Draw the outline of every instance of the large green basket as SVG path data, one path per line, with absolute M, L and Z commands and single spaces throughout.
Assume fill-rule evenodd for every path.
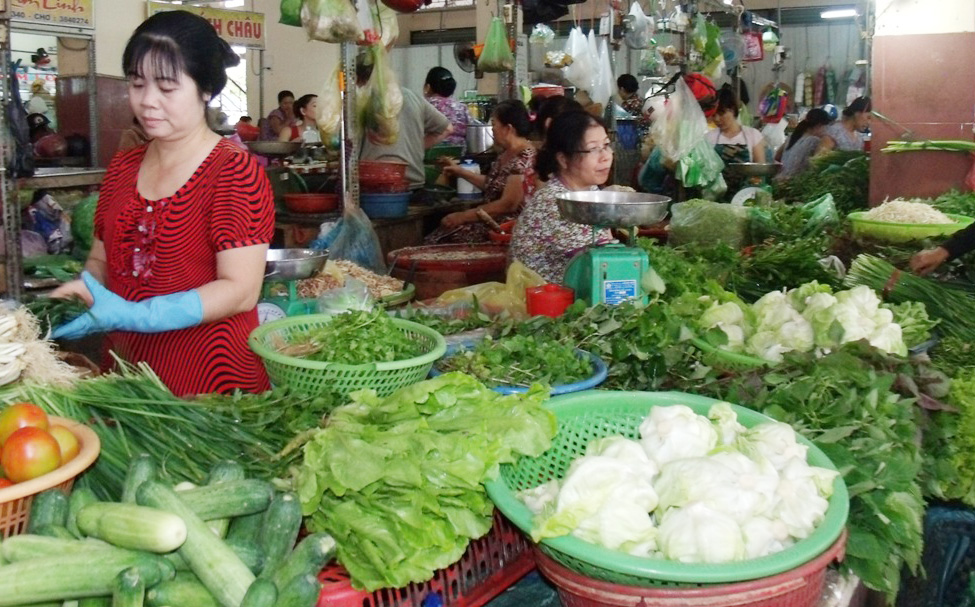
M 852 231 L 855 236 L 865 236 L 892 243 L 901 243 L 941 236 L 946 236 L 965 228 L 972 224 L 975 220 L 971 217 L 953 214 L 946 214 L 955 222 L 948 224 L 919 224 L 884 222 L 866 219 L 864 211 L 850 212 L 847 216 L 851 223 Z
M 705 416 L 718 400 L 677 392 L 625 392 L 592 390 L 555 397 L 547 404 L 556 415 L 560 427 L 551 447 L 539 457 L 519 459 L 517 463 L 502 465 L 498 478 L 486 484 L 488 494 L 499 510 L 522 531 L 530 534 L 533 527 L 533 515 L 516 496 L 516 492 L 537 486 L 554 478 L 562 478 L 572 461 L 584 454 L 587 445 L 594 439 L 614 435 L 639 438 L 638 428 L 652 407 L 682 404 Z M 538 548 L 565 567 L 586 576 L 619 584 L 635 586 L 703 586 L 762 578 L 791 570 L 812 560 L 830 547 L 844 530 L 849 509 L 849 495 L 841 477 L 834 481 L 834 491 L 824 520 L 811 535 L 785 550 L 768 556 L 734 563 L 719 564 L 689 563 L 633 556 L 587 542 L 570 535 L 542 540 Z M 772 420 L 763 414 L 732 404 L 740 423 L 748 427 Z M 797 436 L 800 442 L 809 447 L 807 462 L 813 465 L 836 470 L 824 453 L 803 437 Z
M 361 389 L 373 389 L 381 396 L 386 396 L 398 389 L 421 381 L 426 378 L 434 361 L 441 357 L 446 349 L 445 339 L 436 331 L 415 322 L 393 318 L 396 327 L 423 347 L 425 354 L 404 360 L 353 365 L 314 361 L 280 354 L 276 348 L 282 343 L 289 343 L 294 336 L 328 323 L 332 317 L 328 315 L 302 315 L 274 321 L 260 326 L 251 333 L 248 340 L 251 349 L 261 357 L 271 381 L 275 386 L 286 386 L 302 393 L 313 395 L 328 391 L 345 395 Z

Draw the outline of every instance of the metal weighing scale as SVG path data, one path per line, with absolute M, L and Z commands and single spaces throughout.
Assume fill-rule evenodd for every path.
M 734 194 L 731 200 L 732 204 L 739 205 L 744 205 L 746 201 L 756 198 L 764 191 L 771 195 L 772 190 L 771 179 L 778 173 L 782 166 L 781 162 L 765 163 L 749 163 L 727 163 L 726 170 L 730 173 L 746 179 L 746 183 L 753 180 L 758 183 L 747 185 Z
M 666 216 L 671 198 L 647 193 L 607 191 L 580 191 L 567 193 L 556 201 L 563 218 L 572 222 L 594 226 L 593 245 L 573 257 L 566 270 L 563 283 L 575 291 L 576 299 L 582 299 L 591 305 L 602 303 L 614 305 L 629 299 L 637 299 L 644 303 L 648 303 L 648 297 L 641 285 L 641 280 L 650 267 L 648 254 L 638 247 L 619 244 L 596 245 L 595 235 L 598 228 L 626 228 L 637 234 L 636 227 L 656 224 Z
M 264 280 L 261 297 L 257 305 L 258 316 L 260 324 L 289 316 L 316 313 L 317 299 L 301 299 L 297 293 L 297 281 L 314 276 L 325 264 L 328 258 L 328 250 L 294 249 L 269 249 L 267 253 Z

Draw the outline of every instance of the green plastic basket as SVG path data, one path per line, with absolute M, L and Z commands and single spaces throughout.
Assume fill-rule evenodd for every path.
M 848 215 L 854 236 L 865 236 L 879 240 L 896 243 L 913 241 L 931 237 L 946 236 L 965 228 L 975 222 L 975 218 L 953 214 L 946 214 L 956 223 L 946 224 L 915 224 L 884 222 L 864 219 L 865 212 L 853 212 Z
M 712 345 L 701 338 L 692 338 L 690 342 L 704 353 L 702 361 L 709 366 L 718 369 L 733 371 L 747 371 L 773 365 L 770 361 L 757 357 L 725 350 Z
M 638 428 L 652 407 L 682 404 L 705 416 L 717 400 L 700 396 L 676 392 L 626 392 L 593 390 L 554 397 L 547 404 L 557 417 L 559 429 L 551 448 L 539 457 L 519 459 L 517 463 L 502 465 L 499 477 L 485 484 L 488 494 L 502 514 L 523 531 L 530 534 L 533 527 L 533 514 L 516 496 L 516 492 L 531 488 L 555 478 L 562 478 L 572 461 L 584 454 L 587 445 L 594 439 L 614 435 L 639 438 Z M 844 530 L 849 510 L 849 495 L 841 477 L 834 481 L 834 491 L 824 520 L 811 535 L 783 551 L 757 559 L 725 564 L 685 563 L 674 561 L 633 556 L 587 542 L 570 535 L 542 540 L 539 547 L 544 553 L 567 568 L 588 577 L 631 586 L 704 586 L 762 578 L 794 569 L 812 560 L 829 548 Z M 797 440 L 809 447 L 807 461 L 813 465 L 835 470 L 834 466 L 823 452 L 800 435 Z M 772 420 L 766 415 L 732 404 L 742 425 L 749 427 Z
M 301 393 L 312 395 L 330 391 L 345 395 L 361 389 L 374 389 L 379 396 L 387 396 L 399 388 L 414 384 L 426 378 L 433 363 L 444 354 L 446 347 L 445 339 L 436 331 L 415 322 L 395 318 L 391 319 L 398 329 L 423 346 L 425 354 L 400 361 L 370 363 L 354 365 L 315 361 L 283 355 L 277 352 L 277 347 L 290 341 L 293 336 L 328 323 L 332 317 L 328 315 L 302 315 L 274 321 L 260 326 L 251 333 L 248 342 L 252 350 L 261 357 L 272 384 L 291 388 Z

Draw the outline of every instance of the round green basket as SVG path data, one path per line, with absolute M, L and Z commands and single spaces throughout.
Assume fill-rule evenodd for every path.
M 446 347 L 444 337 L 434 330 L 414 322 L 395 318 L 391 319 L 396 327 L 410 338 L 423 346 L 425 354 L 404 360 L 353 365 L 314 361 L 280 354 L 276 347 L 290 342 L 292 337 L 328 323 L 332 317 L 328 315 L 301 315 L 271 322 L 260 326 L 251 333 L 248 342 L 252 350 L 261 357 L 272 384 L 291 388 L 301 393 L 312 395 L 330 391 L 345 395 L 361 389 L 374 389 L 379 396 L 387 396 L 399 388 L 414 384 L 426 378 L 434 361 L 444 354 Z
M 946 214 L 956 223 L 946 224 L 916 224 L 884 222 L 864 219 L 865 212 L 852 212 L 847 215 L 851 223 L 853 234 L 857 236 L 865 236 L 884 241 L 896 243 L 905 242 L 940 236 L 946 236 L 965 228 L 975 222 L 975 218 L 953 214 Z
M 639 438 L 638 428 L 652 407 L 682 404 L 705 416 L 718 400 L 677 392 L 624 392 L 595 390 L 562 395 L 549 401 L 548 406 L 557 416 L 559 429 L 551 448 L 539 457 L 519 459 L 517 463 L 502 465 L 499 477 L 485 484 L 488 495 L 503 514 L 526 534 L 533 529 L 533 515 L 516 496 L 516 492 L 531 488 L 555 478 L 562 478 L 572 461 L 584 454 L 587 445 L 594 439 L 614 435 Z M 841 477 L 834 481 L 834 491 L 824 520 L 811 535 L 785 550 L 765 557 L 727 564 L 682 563 L 675 561 L 632 556 L 587 542 L 570 535 L 542 540 L 539 547 L 544 553 L 567 568 L 586 576 L 614 583 L 635 586 L 703 586 L 762 578 L 794 569 L 812 560 L 829 548 L 844 530 L 849 510 L 849 495 Z M 809 447 L 807 460 L 812 465 L 836 470 L 824 453 L 803 437 L 797 435 L 798 441 Z M 732 404 L 742 426 L 751 427 L 771 420 L 766 415 Z

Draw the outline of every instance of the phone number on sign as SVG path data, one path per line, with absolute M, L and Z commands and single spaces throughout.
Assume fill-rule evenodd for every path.
M 11 11 L 11 17 L 14 19 L 24 19 L 32 21 L 74 25 L 91 26 L 91 21 L 85 17 L 74 17 L 62 15 L 57 16 L 46 13 L 34 13 L 29 15 L 24 11 Z

